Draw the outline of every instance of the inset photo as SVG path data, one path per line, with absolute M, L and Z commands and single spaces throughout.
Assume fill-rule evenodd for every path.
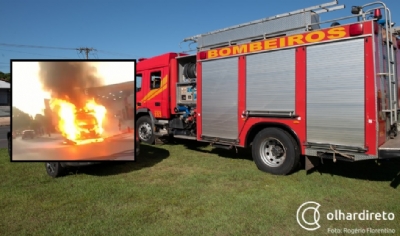
M 135 155 L 139 150 L 134 120 L 135 102 L 135 61 L 117 60 L 89 60 L 85 61 L 81 60 L 11 60 L 12 98 L 11 120 L 12 138 L 11 161 L 34 161 L 61 162 L 56 165 L 69 165 L 90 164 L 103 161 L 135 161 Z

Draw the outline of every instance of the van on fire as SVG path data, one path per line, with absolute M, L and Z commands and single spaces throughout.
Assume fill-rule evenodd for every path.
M 348 16 L 326 21 L 320 21 L 320 14 L 346 8 L 335 1 L 328 3 L 186 38 L 184 42 L 197 43 L 197 52 L 193 55 L 185 53 L 167 53 L 150 58 L 138 59 L 136 79 L 136 125 L 141 141 L 153 144 L 156 137 L 165 136 L 208 142 L 215 147 L 228 149 L 240 147 L 251 147 L 253 159 L 258 169 L 271 174 L 284 175 L 292 172 L 299 166 L 300 158 L 304 156 L 307 170 L 320 163 L 323 158 L 348 161 L 356 161 L 376 159 L 400 158 L 400 139 L 399 135 L 400 111 L 400 49 L 399 30 L 394 27 L 389 8 L 382 2 L 369 3 L 362 6 L 353 6 Z

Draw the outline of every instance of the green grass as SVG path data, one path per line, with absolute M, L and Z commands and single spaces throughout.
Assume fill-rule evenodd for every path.
M 200 147 L 196 151 L 193 145 L 179 145 L 167 144 L 154 146 L 142 145 L 141 156 L 136 163 L 98 165 L 79 169 L 62 178 L 54 179 L 46 175 L 44 163 L 10 163 L 5 149 L 0 150 L 0 235 L 219 235 L 324 235 L 329 227 L 340 228 L 390 228 L 400 232 L 400 163 L 391 161 L 378 165 L 374 162 L 350 163 L 337 163 L 327 162 L 316 171 L 308 175 L 302 170 L 288 176 L 275 176 L 259 171 L 252 162 L 250 154 L 244 150 L 235 151 L 213 150 L 208 147 Z M 324 214 L 339 208 L 344 212 L 358 212 L 364 210 L 393 212 L 397 215 L 394 221 L 349 222 L 328 221 Z M 296 212 L 301 203 L 312 200 L 321 203 L 321 229 L 311 233 L 300 228 L 296 221 Z

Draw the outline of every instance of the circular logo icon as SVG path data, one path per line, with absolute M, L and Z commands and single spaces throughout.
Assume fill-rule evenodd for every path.
M 297 219 L 298 224 L 304 229 L 309 231 L 313 231 L 319 228 L 321 227 L 318 223 L 320 219 L 320 214 L 318 210 L 318 209 L 321 205 L 318 203 L 313 201 L 309 201 L 304 203 L 298 208 L 296 217 Z M 305 219 L 306 213 L 308 216 L 311 215 L 313 220 L 312 222 L 309 222 Z

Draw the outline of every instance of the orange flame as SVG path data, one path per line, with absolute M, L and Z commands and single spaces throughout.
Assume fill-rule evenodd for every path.
M 58 118 L 59 118 L 58 127 L 63 136 L 70 140 L 75 141 L 86 139 L 90 139 L 85 135 L 91 133 L 89 132 L 94 132 L 95 136 L 99 138 L 104 132 L 103 123 L 106 113 L 106 108 L 103 106 L 98 104 L 93 100 L 88 100 L 83 108 L 78 110 L 75 105 L 67 101 L 60 99 L 51 99 L 50 104 L 51 109 L 57 112 Z

